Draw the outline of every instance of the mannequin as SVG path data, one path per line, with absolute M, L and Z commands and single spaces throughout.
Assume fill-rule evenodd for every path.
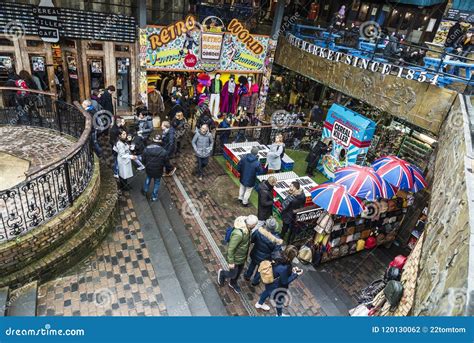
M 250 107 L 251 95 L 251 90 L 249 87 L 249 82 L 247 78 L 243 76 L 239 77 L 239 90 L 238 94 L 239 96 L 239 100 L 238 105 L 244 109 L 244 111 L 248 111 L 246 110 Z
M 210 94 L 210 100 L 209 107 L 212 115 L 217 119 L 218 116 L 220 111 L 220 94 L 222 90 L 222 82 L 220 79 L 220 73 L 216 73 L 215 77 L 211 81 L 210 90 L 209 88 Z
M 221 92 L 221 112 L 229 114 L 230 113 L 235 113 L 236 107 L 237 98 L 238 86 L 235 81 L 235 76 L 231 74 L 229 80 L 225 83 L 223 88 Z

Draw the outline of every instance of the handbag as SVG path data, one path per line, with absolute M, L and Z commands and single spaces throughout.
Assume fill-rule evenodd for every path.
M 305 264 L 311 263 L 313 258 L 313 253 L 311 247 L 310 247 L 307 245 L 303 245 L 300 249 L 297 256 L 300 261 Z
M 316 232 L 321 233 L 325 232 L 330 234 L 332 230 L 334 225 L 334 222 L 331 215 L 327 212 L 324 212 L 318 219 L 315 228 L 314 228 Z
M 365 249 L 365 240 L 361 239 L 357 241 L 356 247 L 356 251 L 361 251 Z

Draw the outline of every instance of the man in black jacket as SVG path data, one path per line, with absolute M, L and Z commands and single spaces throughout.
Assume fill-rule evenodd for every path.
M 115 115 L 113 103 L 112 95 L 115 91 L 116 90 L 114 86 L 108 86 L 107 88 L 101 96 L 99 100 L 100 105 L 102 106 L 104 110 L 108 111 L 113 115 Z
M 258 195 L 258 212 L 257 216 L 259 220 L 256 227 L 257 228 L 263 225 L 268 218 L 272 216 L 272 212 L 274 199 L 273 194 L 273 188 L 277 182 L 276 177 L 271 176 L 266 180 L 259 184 Z
M 296 217 L 294 210 L 301 208 L 305 205 L 306 201 L 306 197 L 303 190 L 300 185 L 297 181 L 293 181 L 289 189 L 290 195 L 283 201 L 281 214 L 282 218 L 283 225 L 281 233 L 281 237 L 284 239 L 287 232 L 289 231 L 288 237 L 286 241 L 290 245 L 294 234 L 294 225 Z
M 331 146 L 326 145 L 326 143 L 322 141 L 318 141 L 315 143 L 313 143 L 310 151 L 306 159 L 306 162 L 308 162 L 306 173 L 309 176 L 314 176 L 314 171 L 317 166 L 321 156 L 327 153 L 331 150 Z
M 158 192 L 161 178 L 163 175 L 165 168 L 172 168 L 169 163 L 168 155 L 165 149 L 161 146 L 162 142 L 159 136 L 155 136 L 151 144 L 146 147 L 143 153 L 143 163 L 146 167 L 145 171 L 147 176 L 143 187 L 142 194 L 146 196 L 148 192 L 152 180 L 154 184 L 151 198 L 152 203 L 158 200 Z

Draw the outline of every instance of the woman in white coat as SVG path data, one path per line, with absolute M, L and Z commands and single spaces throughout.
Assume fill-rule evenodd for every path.
M 120 130 L 119 138 L 114 148 L 117 153 L 117 160 L 120 182 L 120 188 L 125 190 L 129 190 L 128 179 L 133 177 L 132 160 L 136 160 L 136 156 L 131 154 L 129 146 L 127 143 L 127 132 L 124 130 Z
M 281 168 L 281 160 L 284 155 L 285 147 L 285 145 L 283 141 L 283 137 L 281 134 L 277 134 L 275 138 L 275 143 L 269 146 L 270 151 L 267 154 L 267 163 L 268 172 L 279 172 Z

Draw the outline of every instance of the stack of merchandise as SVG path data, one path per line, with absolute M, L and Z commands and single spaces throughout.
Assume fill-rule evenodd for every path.
M 281 167 L 281 171 L 285 172 L 292 171 L 294 168 L 294 160 L 291 159 L 288 155 L 284 154 L 284 156 L 282 159 Z
M 243 142 L 241 143 L 233 143 L 224 145 L 224 153 L 223 155 L 226 160 L 226 167 L 237 177 L 241 177 L 237 170 L 237 166 L 241 158 L 246 155 L 250 153 L 253 147 L 258 147 L 259 151 L 258 157 L 263 166 L 266 161 L 266 155 L 269 150 L 266 146 L 261 144 L 257 142 Z
M 271 174 L 261 175 L 257 176 L 257 183 L 255 188 L 258 188 L 258 185 L 265 180 L 266 180 L 271 176 L 275 177 L 277 180 L 278 181 L 282 181 L 290 179 L 295 179 L 299 177 L 295 172 L 291 171 L 287 172 L 284 172 Z
M 293 181 L 296 181 L 300 184 L 304 191 L 306 196 L 306 202 L 305 206 L 309 206 L 313 205 L 311 197 L 311 190 L 319 185 L 309 177 L 305 176 L 301 177 L 294 178 L 278 181 L 274 188 L 274 193 L 276 200 L 274 204 L 274 213 L 279 217 L 281 216 L 281 212 L 283 201 L 290 195 L 289 190 L 290 186 Z

